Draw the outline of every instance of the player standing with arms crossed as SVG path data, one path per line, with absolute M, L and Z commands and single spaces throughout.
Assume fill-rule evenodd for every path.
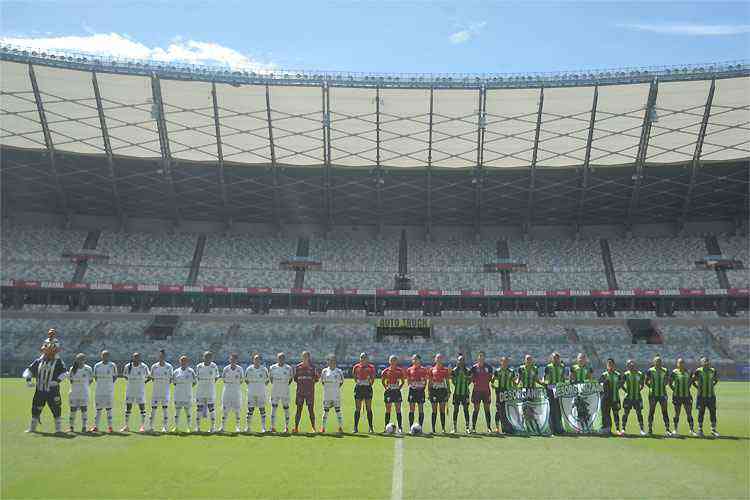
M 429 398 L 432 406 L 431 421 L 433 435 L 436 431 L 437 414 L 439 411 L 443 433 L 446 433 L 446 408 L 449 395 L 449 383 L 452 373 L 450 369 L 444 365 L 444 358 L 443 354 L 439 353 L 435 356 L 435 363 L 433 367 L 429 369 L 428 386 Z
M 479 351 L 477 358 L 477 363 L 474 364 L 471 369 L 473 390 L 472 395 L 473 412 L 472 417 L 472 433 L 476 433 L 476 427 L 479 415 L 480 403 L 484 410 L 487 429 L 488 433 L 492 431 L 490 406 L 491 402 L 490 382 L 493 374 L 493 368 L 486 364 L 484 351 Z
M 631 410 L 635 410 L 639 425 L 641 435 L 646 435 L 644 428 L 644 424 L 642 411 L 643 409 L 642 392 L 645 382 L 645 378 L 642 372 L 636 369 L 635 361 L 629 359 L 626 365 L 627 369 L 623 374 L 621 378 L 621 385 L 625 392 L 625 397 L 623 401 L 623 406 L 622 429 L 621 436 L 625 433 L 628 416 Z
M 515 381 L 516 375 L 513 369 L 509 367 L 509 360 L 507 356 L 500 357 L 500 366 L 495 371 L 493 375 L 492 384 L 495 388 L 496 396 L 495 430 L 498 434 L 501 431 L 506 434 L 512 434 L 512 427 L 507 418 L 505 401 L 501 401 L 501 393 L 511 390 L 515 387 Z
M 195 371 L 198 379 L 196 392 L 197 410 L 195 431 L 200 433 L 201 419 L 206 417 L 210 417 L 210 424 L 209 433 L 213 433 L 215 429 L 216 416 L 215 409 L 215 385 L 219 375 L 218 366 L 212 361 L 214 353 L 206 351 L 203 356 L 203 362 L 198 364 Z
M 93 378 L 93 371 L 91 367 L 85 363 L 87 357 L 82 353 L 77 354 L 73 365 L 70 370 L 68 377 L 70 382 L 69 402 L 70 406 L 69 427 L 69 432 L 74 432 L 75 415 L 79 408 L 81 412 L 82 427 L 80 432 L 84 433 L 87 431 L 88 417 L 89 388 Z
M 337 367 L 335 355 L 329 355 L 328 360 L 328 366 L 322 370 L 320 378 L 323 388 L 323 411 L 321 433 L 325 433 L 326 429 L 328 414 L 331 408 L 334 408 L 338 424 L 338 432 L 343 434 L 343 419 L 341 411 L 341 387 L 344 382 L 344 375 L 342 370 Z
M 381 374 L 381 381 L 384 388 L 384 401 L 386 406 L 385 413 L 385 428 L 390 422 L 392 405 L 396 405 L 397 433 L 402 433 L 402 415 L 401 411 L 402 395 L 401 390 L 405 381 L 405 373 L 403 369 L 398 366 L 399 361 L 397 356 L 391 355 L 389 358 L 389 366 L 384 369 Z
M 366 410 L 370 433 L 374 433 L 373 422 L 372 400 L 373 396 L 373 385 L 376 375 L 376 370 L 374 365 L 369 362 L 367 353 L 363 352 L 359 356 L 360 361 L 352 367 L 352 375 L 355 380 L 354 397 L 355 401 L 354 424 L 354 433 L 358 432 L 359 421 L 363 404 Z
M 222 421 L 218 431 L 224 432 L 229 413 L 234 412 L 236 421 L 235 432 L 241 432 L 240 423 L 240 415 L 242 407 L 242 389 L 241 385 L 244 380 L 244 373 L 242 368 L 238 363 L 238 353 L 230 353 L 230 364 L 225 367 L 222 372 L 222 378 L 224 382 L 222 396 Z
M 299 425 L 302 414 L 303 406 L 307 406 L 313 434 L 316 430 L 315 424 L 314 401 L 314 384 L 320 379 L 317 371 L 311 361 L 311 354 L 307 351 L 302 352 L 302 361 L 294 368 L 294 380 L 296 383 L 296 411 L 294 432 L 299 433 Z
M 117 376 L 117 368 L 115 364 L 109 360 L 109 351 L 103 350 L 100 355 L 100 361 L 95 364 L 93 371 L 93 375 L 96 382 L 95 393 L 95 407 L 96 411 L 94 427 L 89 430 L 92 432 L 98 432 L 101 414 L 102 410 L 106 410 L 107 418 L 107 429 L 109 433 L 113 433 L 113 419 L 112 410 L 114 398 L 114 387 Z
M 179 367 L 173 371 L 172 377 L 172 381 L 174 385 L 174 401 L 175 413 L 173 433 L 179 432 L 180 409 L 184 409 L 186 415 L 187 427 L 186 433 L 191 431 L 191 412 L 193 405 L 193 388 L 196 384 L 198 379 L 196 373 L 189 365 L 189 357 L 182 355 L 179 359 Z
M 125 424 L 120 432 L 130 432 L 129 423 L 133 404 L 138 404 L 140 412 L 140 423 L 139 432 L 145 432 L 146 411 L 145 406 L 145 385 L 150 379 L 150 372 L 147 366 L 141 362 L 141 358 L 140 353 L 134 352 L 130 362 L 126 364 L 123 370 L 123 377 L 127 380 L 125 400 L 126 406 L 124 418 Z
M 292 366 L 286 363 L 284 353 L 277 353 L 277 363 L 273 365 L 269 368 L 269 376 L 271 383 L 271 431 L 276 433 L 276 415 L 279 404 L 283 407 L 285 422 L 284 429 L 284 433 L 288 433 L 289 429 L 290 413 L 289 409 L 290 401 L 290 385 L 293 379 L 293 370 Z
M 462 407 L 465 421 L 466 433 L 470 434 L 469 399 L 469 387 L 472 375 L 470 370 L 466 367 L 464 355 L 459 354 L 457 358 L 457 364 L 452 370 L 451 381 L 454 389 L 453 394 L 453 434 L 457 434 L 457 427 L 459 407 Z
M 166 361 L 165 351 L 162 348 L 159 352 L 158 361 L 152 365 L 150 370 L 152 383 L 151 414 L 147 426 L 148 432 L 153 431 L 154 424 L 158 407 L 161 406 L 163 414 L 162 427 L 162 432 L 167 432 L 168 422 L 168 409 L 170 401 L 170 390 L 174 369 L 172 365 Z
M 667 393 L 666 389 L 669 384 L 669 374 L 666 368 L 663 367 L 661 358 L 657 355 L 653 360 L 653 366 L 646 372 L 645 381 L 645 385 L 649 387 L 648 434 L 652 434 L 653 426 L 653 422 L 656 406 L 659 405 L 665 428 L 665 436 L 669 437 L 671 435 L 667 401 Z
M 261 355 L 256 352 L 253 356 L 252 363 L 247 369 L 245 373 L 245 379 L 247 383 L 247 389 L 248 393 L 247 397 L 248 407 L 245 432 L 252 432 L 252 418 L 256 408 L 259 410 L 261 423 L 261 433 L 266 433 L 266 386 L 269 382 L 269 373 L 265 366 L 261 364 Z
M 716 405 L 715 385 L 718 383 L 718 377 L 715 369 L 711 366 L 708 357 L 701 357 L 701 366 L 695 371 L 693 376 L 694 384 L 698 390 L 697 395 L 698 417 L 699 436 L 703 436 L 703 422 L 706 408 L 709 410 L 711 426 L 711 432 L 714 437 L 720 437 L 717 428 Z
M 406 369 L 406 377 L 409 387 L 408 397 L 409 409 L 409 429 L 414 423 L 414 414 L 415 406 L 418 406 L 419 420 L 419 426 L 423 428 L 424 420 L 424 413 L 425 391 L 429 374 L 429 370 L 421 365 L 421 356 L 415 353 L 412 357 L 412 365 Z
M 674 435 L 677 436 L 680 417 L 681 407 L 684 408 L 691 435 L 696 436 L 694 429 L 694 423 L 692 413 L 692 399 L 690 391 L 693 379 L 692 375 L 685 367 L 685 363 L 683 358 L 677 358 L 676 368 L 672 372 L 670 378 L 670 387 L 672 391 L 674 409 L 675 413 L 673 422 L 674 424 Z

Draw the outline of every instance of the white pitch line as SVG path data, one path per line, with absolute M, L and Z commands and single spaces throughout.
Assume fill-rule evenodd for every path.
M 403 438 L 396 438 L 394 441 L 394 457 L 393 464 L 392 483 L 391 500 L 402 500 L 403 494 Z

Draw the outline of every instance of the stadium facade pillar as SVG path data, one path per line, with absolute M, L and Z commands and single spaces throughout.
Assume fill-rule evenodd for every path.
M 715 90 L 715 79 L 712 79 L 709 89 L 703 115 L 696 142 L 690 169 L 690 178 L 683 202 L 680 222 L 684 228 L 689 213 L 698 170 L 700 166 L 702 150 L 710 117 Z
M 121 229 L 125 230 L 126 224 L 126 219 L 121 200 L 119 190 L 117 183 L 117 173 L 113 156 L 110 137 L 106 121 L 106 116 L 104 112 L 101 95 L 96 72 L 92 72 L 92 85 L 94 93 L 106 159 L 108 175 L 110 182 L 114 207 Z
M 598 102 L 598 84 L 594 88 L 592 107 L 590 117 L 584 161 L 582 169 L 581 187 L 579 197 L 576 221 L 576 232 L 580 231 L 580 227 L 583 223 L 583 215 L 589 183 L 591 170 L 590 165 L 591 152 L 592 148 L 595 127 Z
M 650 137 L 651 128 L 653 121 L 658 93 L 658 81 L 655 77 L 651 83 L 645 108 L 643 122 L 635 165 L 635 172 L 632 179 L 633 181 L 631 192 L 631 197 L 627 214 L 627 227 L 632 227 L 634 216 L 639 204 L 640 188 L 641 188 Z
M 62 183 L 57 166 L 55 148 L 44 108 L 43 101 L 36 77 L 33 65 L 29 63 L 28 67 L 30 80 L 40 123 L 47 152 L 50 169 L 53 178 L 58 201 L 60 207 L 63 211 L 67 220 L 70 220 L 71 216 L 67 196 Z
M 529 233 L 532 225 L 535 188 L 535 182 L 538 154 L 540 134 L 543 113 L 544 93 L 543 86 L 540 91 L 535 132 L 535 136 L 529 175 L 528 200 L 524 229 L 524 233 Z
M 483 161 L 483 156 L 484 140 L 486 124 L 486 87 L 482 86 L 479 88 L 478 99 L 476 162 L 472 174 L 472 182 L 474 186 L 474 225 L 475 237 L 478 241 L 481 236 L 481 216 L 482 188 L 484 180 Z
M 427 162 L 426 169 L 426 181 L 427 185 L 426 190 L 426 213 L 425 236 L 425 241 L 431 241 L 432 235 L 432 159 L 433 137 L 434 109 L 434 87 L 431 87 L 429 97 L 429 117 L 428 140 Z
M 215 82 L 212 82 L 211 94 L 212 98 L 213 117 L 215 130 L 215 135 L 217 151 L 217 179 L 224 217 L 224 221 L 227 228 L 231 228 L 231 219 L 229 202 L 227 188 L 225 178 L 223 151 L 220 124 L 218 100 Z
M 168 194 L 168 201 L 174 217 L 174 221 L 176 225 L 180 225 L 181 218 L 177 202 L 176 190 L 172 174 L 172 159 L 169 139 L 164 110 L 160 81 L 159 77 L 153 72 L 151 78 L 153 103 L 156 116 L 157 128 L 161 154 L 161 175 L 166 179 Z
M 376 89 L 376 97 L 375 101 L 376 107 L 376 179 L 376 200 L 377 204 L 376 213 L 377 228 L 379 237 L 383 235 L 382 195 L 382 186 L 384 185 L 383 170 L 381 163 L 381 152 L 380 131 L 381 123 L 380 108 L 381 104 L 380 91 L 379 85 Z
M 328 84 L 324 82 L 321 87 L 322 95 L 322 109 L 323 115 L 322 122 L 323 144 L 323 156 L 324 160 L 323 164 L 322 187 L 323 225 L 325 233 L 329 232 L 333 225 L 333 200 L 332 185 L 330 123 L 331 119 L 330 106 L 330 93 Z
M 271 165 L 273 184 L 273 211 L 274 225 L 280 234 L 282 227 L 280 210 L 281 200 L 279 173 L 279 168 L 277 164 L 273 132 L 272 117 L 269 86 L 266 84 L 265 88 L 266 110 L 267 121 L 269 141 L 269 145 L 271 160 Z

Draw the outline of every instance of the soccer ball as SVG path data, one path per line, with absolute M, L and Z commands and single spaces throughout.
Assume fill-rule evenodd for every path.
M 422 433 L 422 429 L 421 427 L 418 423 L 414 423 L 411 427 L 410 429 L 410 433 L 413 435 L 418 435 Z
M 385 428 L 385 432 L 388 434 L 394 434 L 396 430 L 396 428 L 395 424 L 391 423 L 389 423 Z

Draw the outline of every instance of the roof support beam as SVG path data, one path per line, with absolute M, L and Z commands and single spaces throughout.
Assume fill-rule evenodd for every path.
M 324 160 L 323 167 L 323 226 L 326 233 L 330 230 L 333 224 L 333 204 L 331 158 L 330 119 L 330 93 L 328 83 L 323 83 L 321 87 L 322 91 L 322 107 L 323 117 L 322 121 L 323 143 L 323 156 Z
M 695 146 L 693 158 L 691 163 L 689 184 L 683 202 L 681 217 L 681 223 L 684 225 L 689 213 L 698 170 L 700 167 L 700 161 L 708 124 L 711 112 L 711 109 L 715 91 L 715 78 L 711 82 L 698 135 Z
M 474 214 L 475 236 L 478 240 L 481 233 L 481 208 L 483 175 L 483 157 L 484 137 L 486 122 L 486 116 L 485 112 L 486 102 L 486 88 L 483 86 L 479 88 L 478 101 L 477 132 L 476 163 L 473 169 L 472 183 L 474 184 Z
M 583 210 L 585 205 L 589 182 L 590 172 L 591 172 L 590 163 L 591 152 L 593 141 L 595 126 L 598 101 L 598 84 L 594 88 L 594 92 L 586 146 L 582 174 L 582 183 L 580 191 L 577 214 L 576 225 L 579 229 L 583 221 Z
M 381 161 L 380 127 L 381 123 L 380 118 L 380 107 L 381 103 L 380 96 L 380 89 L 378 85 L 376 88 L 376 198 L 377 204 L 376 215 L 378 231 L 378 234 L 382 234 L 383 225 L 382 208 L 382 187 L 384 183 Z
M 651 83 L 645 109 L 642 128 L 635 165 L 635 172 L 633 178 L 633 186 L 631 192 L 631 198 L 627 214 L 627 226 L 632 227 L 632 219 L 639 203 L 640 190 L 642 183 L 644 169 L 650 137 L 651 128 L 658 92 L 658 80 L 654 79 Z
M 110 138 L 106 122 L 106 116 L 104 112 L 101 96 L 96 73 L 92 71 L 92 85 L 94 93 L 105 152 L 108 174 L 110 181 L 113 199 L 114 209 L 121 227 L 125 228 L 125 217 L 117 183 L 117 179 Z
M 530 168 L 529 177 L 528 202 L 527 207 L 524 229 L 525 234 L 529 232 L 532 224 L 535 187 L 535 181 L 539 142 L 543 112 L 544 94 L 544 90 L 543 86 L 540 90 L 534 143 Z
M 56 162 L 56 154 L 51 134 L 47 120 L 33 65 L 29 63 L 28 67 L 30 80 L 34 96 L 40 122 L 47 151 L 50 168 L 54 182 L 59 205 L 69 221 L 71 215 L 68 204 L 67 195 L 62 184 Z
M 176 197 L 176 190 L 172 174 L 172 159 L 165 117 L 160 83 L 160 79 L 156 74 L 152 74 L 151 80 L 152 88 L 153 104 L 156 116 L 157 127 L 161 153 L 162 174 L 166 180 L 168 192 L 168 201 L 176 223 L 178 226 L 181 222 L 181 218 L 177 204 Z
M 218 174 L 217 179 L 224 217 L 225 224 L 230 227 L 232 222 L 229 210 L 229 201 L 225 178 L 223 150 L 220 126 L 219 109 L 215 82 L 212 82 L 211 96 L 212 95 L 213 116 L 215 128 L 216 145 L 217 149 L 217 166 Z
M 431 87 L 429 97 L 429 118 L 428 141 L 427 164 L 426 172 L 427 180 L 427 188 L 426 193 L 427 197 L 426 204 L 426 238 L 429 242 L 431 238 L 432 230 L 432 156 L 433 134 L 434 112 L 434 88 Z
M 281 198 L 279 174 L 275 151 L 270 100 L 270 90 L 267 84 L 265 88 L 266 109 L 270 152 L 273 183 L 274 190 L 273 193 L 273 216 L 276 229 L 281 232 L 281 216 L 280 212 Z

